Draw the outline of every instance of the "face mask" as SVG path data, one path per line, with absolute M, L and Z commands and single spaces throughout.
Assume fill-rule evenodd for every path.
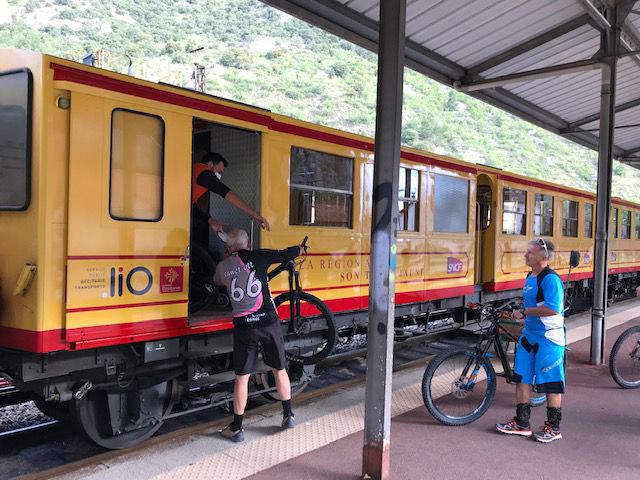
M 221 181 L 222 175 L 220 172 L 215 172 L 215 174 L 219 181 L 220 179 Z

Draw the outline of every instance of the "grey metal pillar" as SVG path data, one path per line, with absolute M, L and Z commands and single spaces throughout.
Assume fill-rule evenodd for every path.
M 363 478 L 382 480 L 389 478 L 390 455 L 390 435 L 394 310 L 397 220 L 398 212 L 398 187 L 403 88 L 406 0 L 386 0 L 380 3 L 380 24 L 378 67 L 378 84 L 376 126 L 370 272 L 367 365 L 363 459 Z
M 611 28 L 607 29 L 602 35 L 602 52 L 608 57 L 602 68 L 598 162 L 598 171 L 596 209 L 596 229 L 594 249 L 594 274 L 593 279 L 594 285 L 592 315 L 591 344 L 590 363 L 600 365 L 604 363 L 605 317 L 606 319 L 608 271 L 608 243 L 611 199 L 612 159 L 613 138 L 615 119 L 615 104 L 617 59 L 616 55 L 620 37 L 620 25 L 617 20 L 616 9 L 609 7 L 607 18 L 611 24 Z

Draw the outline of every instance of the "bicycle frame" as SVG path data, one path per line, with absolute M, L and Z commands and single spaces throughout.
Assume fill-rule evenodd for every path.
M 506 335 L 512 341 L 517 343 L 518 339 L 512 333 L 501 327 L 497 318 L 491 318 L 492 325 L 487 331 L 483 333 L 480 339 L 473 348 L 477 355 L 470 357 L 463 371 L 462 378 L 470 378 L 469 388 L 473 388 L 476 376 L 480 368 L 476 359 L 483 359 L 493 356 L 488 352 L 493 344 L 497 355 L 500 360 L 503 367 L 503 373 L 499 375 L 504 376 L 508 384 L 513 382 L 513 369 L 507 358 L 506 352 L 502 344 L 501 335 Z M 474 361 L 476 361 L 471 377 L 467 377 Z
M 269 279 L 270 280 L 286 270 L 288 273 L 288 281 L 289 291 L 294 299 L 294 301 L 289 303 L 290 317 L 289 332 L 295 332 L 297 328 L 297 323 L 299 315 L 301 311 L 300 300 L 300 296 L 293 293 L 299 293 L 302 289 L 300 281 L 300 273 L 297 269 L 294 261 L 289 261 L 280 265 L 267 274 Z

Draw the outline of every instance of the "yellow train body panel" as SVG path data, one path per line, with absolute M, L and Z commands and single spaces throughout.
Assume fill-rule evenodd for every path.
M 373 160 L 373 140 L 296 120 L 264 110 L 170 86 L 159 85 L 44 55 L 3 49 L 0 53 L 0 82 L 11 72 L 25 68 L 32 76 L 30 205 L 21 211 L 0 210 L 0 335 L 0 346 L 36 352 L 77 349 L 196 334 L 230 328 L 229 317 L 196 318 L 189 314 L 191 223 L 192 155 L 199 147 L 232 149 L 231 165 L 224 175 L 233 190 L 252 197 L 253 206 L 271 222 L 271 232 L 253 232 L 256 246 L 279 249 L 298 243 L 308 234 L 311 250 L 301 267 L 303 287 L 323 300 L 336 312 L 366 311 L 369 293 Z M 535 236 L 533 207 L 537 193 L 554 197 L 552 238 L 559 247 L 553 266 L 561 275 L 567 272 L 569 250 L 580 250 L 584 260 L 574 274 L 579 278 L 591 277 L 594 239 L 584 235 L 586 220 L 581 215 L 575 220 L 578 236 L 564 237 L 563 201 L 574 201 L 578 212 L 591 203 L 595 226 L 595 202 L 592 194 L 404 147 L 401 154 L 402 191 L 399 206 L 395 277 L 396 305 L 423 308 L 431 302 L 447 302 L 456 308 L 480 289 L 491 292 L 521 288 L 527 270 L 523 257 L 528 241 Z M 637 238 L 640 207 L 617 199 L 613 202 L 632 238 L 612 238 L 610 266 L 613 273 L 640 271 L 640 242 Z M 304 174 L 294 178 L 292 157 L 309 158 L 349 166 L 350 185 L 327 188 L 304 183 Z M 504 189 L 522 190 L 528 206 L 526 224 L 519 235 L 504 232 Z M 213 199 L 209 207 L 232 227 L 252 228 L 245 215 Z M 288 289 L 285 277 L 274 279 L 270 288 L 275 295 Z M 485 226 L 476 221 L 483 215 L 489 218 Z M 492 197 L 481 207 L 480 197 Z

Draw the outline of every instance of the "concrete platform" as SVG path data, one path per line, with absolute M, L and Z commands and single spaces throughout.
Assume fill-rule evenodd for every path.
M 588 365 L 589 353 L 590 314 L 572 317 L 568 323 L 568 337 L 571 347 L 567 378 L 568 389 L 563 406 L 562 440 L 546 445 L 521 437 L 515 438 L 495 432 L 494 423 L 512 418 L 514 411 L 514 387 L 499 378 L 496 396 L 490 409 L 480 420 L 463 427 L 445 427 L 429 416 L 422 402 L 420 383 L 424 368 L 417 368 L 394 375 L 394 392 L 391 440 L 391 471 L 395 479 L 460 478 L 478 479 L 517 476 L 519 480 L 532 479 L 594 478 L 640 479 L 640 458 L 635 451 L 640 425 L 640 391 L 620 389 L 613 381 L 606 366 L 596 367 Z M 156 446 L 119 457 L 116 461 L 89 468 L 58 478 L 73 479 L 241 479 L 360 479 L 363 439 L 364 385 L 344 389 L 331 396 L 302 405 L 293 405 L 299 423 L 294 430 L 280 431 L 281 410 L 277 405 L 271 414 L 245 418 L 245 443 L 234 444 L 220 437 L 215 431 L 193 436 L 177 444 Z M 640 322 L 640 300 L 633 300 L 610 308 L 608 314 L 607 353 L 618 334 L 630 325 Z M 546 415 L 544 406 L 532 412 L 532 425 L 542 425 Z

